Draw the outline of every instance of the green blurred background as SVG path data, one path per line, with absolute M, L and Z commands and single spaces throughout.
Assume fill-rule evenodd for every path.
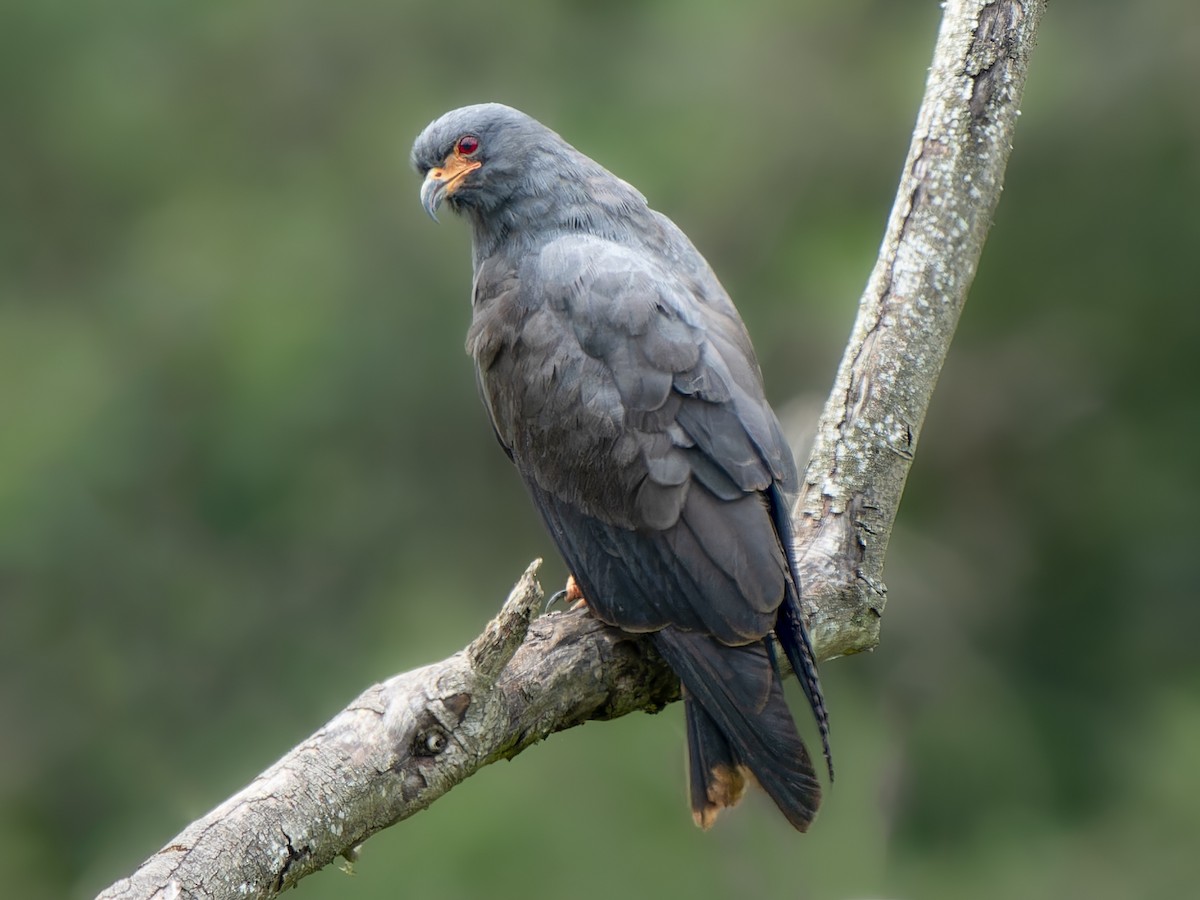
M 810 426 L 830 383 L 878 244 L 915 116 L 941 10 L 935 2 L 575 2 L 212 2 L 21 0 L 0 5 L 0 879 L 11 898 L 90 897 L 246 782 L 376 679 L 449 655 L 475 635 L 531 557 L 553 554 L 481 413 L 462 344 L 468 319 L 469 237 L 462 222 L 429 223 L 406 158 L 412 138 L 437 114 L 462 103 L 498 99 L 526 109 L 638 186 L 693 237 L 739 303 L 759 349 L 771 396 L 798 433 Z M 368 841 L 352 877 L 332 867 L 301 884 L 301 896 L 850 898 L 1175 897 L 1192 894 L 1200 871 L 1200 728 L 1197 355 L 1200 168 L 1200 12 L 1190 0 L 1052 4 L 1039 37 L 1004 198 L 926 427 L 888 560 L 889 602 L 879 651 L 824 666 L 840 775 L 814 832 L 801 839 L 757 796 L 705 835 L 693 829 L 685 804 L 680 710 L 577 728 L 473 778 L 425 813 Z

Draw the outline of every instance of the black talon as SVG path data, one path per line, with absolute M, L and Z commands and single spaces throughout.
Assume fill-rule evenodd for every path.
M 546 602 L 543 608 L 543 615 L 548 614 L 554 606 L 562 602 L 567 598 L 568 592 L 566 587 L 552 594 Z

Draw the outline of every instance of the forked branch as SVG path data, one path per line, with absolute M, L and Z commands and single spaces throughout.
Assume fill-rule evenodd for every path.
M 950 344 L 1000 193 L 1030 52 L 1044 2 L 949 0 L 946 6 L 924 98 L 889 224 L 807 466 L 795 518 L 814 643 L 821 659 L 874 648 L 885 597 L 882 573 L 885 551 L 928 404 Z M 376 684 L 242 791 L 193 824 L 100 898 L 267 898 L 358 847 L 368 836 L 414 814 L 487 764 L 515 755 L 536 741 L 585 721 L 656 710 L 678 697 L 678 683 L 645 641 L 610 630 L 582 612 L 536 617 L 542 595 L 534 563 L 525 572 L 495 620 L 470 646 L 453 657 Z

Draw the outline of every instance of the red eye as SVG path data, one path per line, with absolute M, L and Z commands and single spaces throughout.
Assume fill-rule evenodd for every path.
M 474 135 L 465 135 L 458 140 L 456 147 L 457 152 L 462 155 L 467 156 L 474 154 L 479 149 L 479 141 Z

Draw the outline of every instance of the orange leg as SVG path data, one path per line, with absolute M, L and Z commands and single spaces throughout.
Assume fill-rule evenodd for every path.
M 579 585 L 573 575 L 569 575 L 565 588 L 552 595 L 548 600 L 545 606 L 547 612 L 560 602 L 568 605 L 568 611 L 573 611 L 587 607 L 587 602 Z
M 587 601 L 580 587 L 573 574 L 568 576 L 565 592 L 564 602 L 570 604 L 569 609 L 573 611 L 587 606 Z

